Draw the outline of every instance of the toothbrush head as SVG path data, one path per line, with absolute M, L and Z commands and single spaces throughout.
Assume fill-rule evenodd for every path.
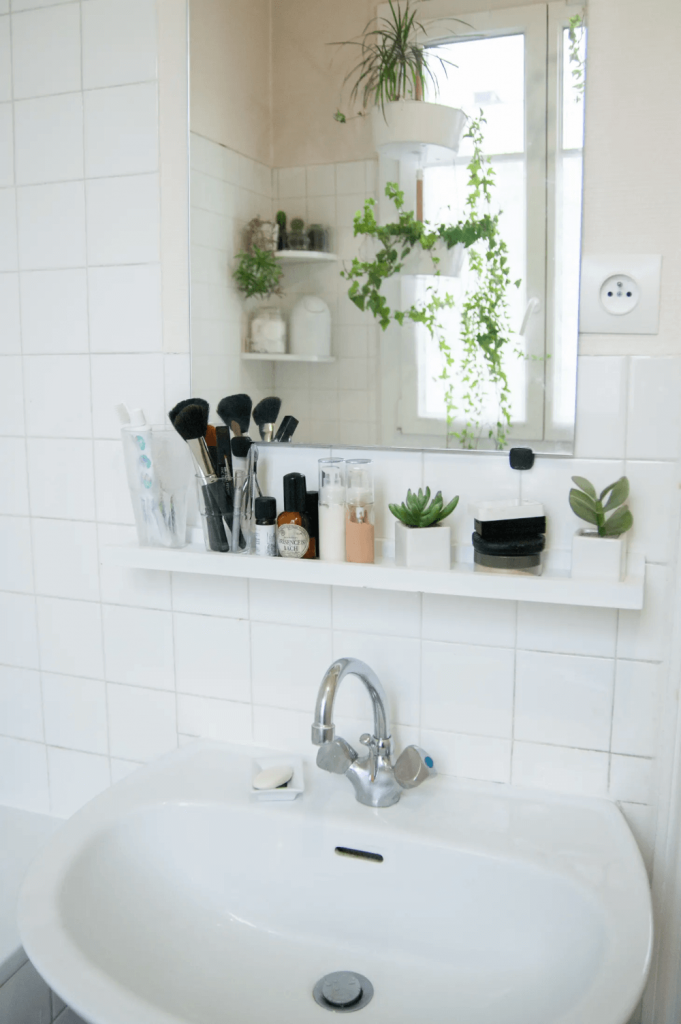
M 247 434 L 250 424 L 252 404 L 252 399 L 245 393 L 224 397 L 218 404 L 217 411 L 224 423 L 231 428 L 233 432 L 238 433 L 231 424 L 236 423 L 242 435 Z

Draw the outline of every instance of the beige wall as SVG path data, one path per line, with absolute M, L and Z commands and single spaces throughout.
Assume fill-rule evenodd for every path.
M 271 139 L 271 47 L 270 0 L 190 0 L 190 122 L 192 131 L 232 149 L 252 159 L 268 164 L 272 162 Z

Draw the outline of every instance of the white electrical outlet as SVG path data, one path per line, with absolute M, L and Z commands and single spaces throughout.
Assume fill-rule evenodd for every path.
M 580 333 L 603 334 L 657 334 L 659 327 L 659 306 L 661 267 L 662 258 L 658 255 L 584 255 L 581 264 L 580 305 Z

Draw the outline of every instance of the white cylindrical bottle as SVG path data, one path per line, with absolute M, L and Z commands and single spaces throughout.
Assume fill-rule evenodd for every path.
M 329 562 L 344 562 L 346 558 L 345 547 L 345 462 L 339 458 L 319 459 L 319 559 Z

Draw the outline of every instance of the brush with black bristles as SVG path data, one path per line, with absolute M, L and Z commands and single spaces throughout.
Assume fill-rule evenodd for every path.
M 252 406 L 252 399 L 247 394 L 237 394 L 221 399 L 217 407 L 218 414 L 226 425 L 230 428 L 233 434 L 237 436 L 247 435 L 249 430 Z
M 271 442 L 273 437 L 276 424 L 281 408 L 281 399 L 277 397 L 269 397 L 261 400 L 254 408 L 252 414 L 254 422 L 258 425 L 261 440 L 267 442 Z
M 229 550 L 230 545 L 222 517 L 230 513 L 225 485 L 216 475 L 205 440 L 205 436 L 208 424 L 208 403 L 198 399 L 197 402 L 185 401 L 175 406 L 169 413 L 170 420 L 176 430 L 189 446 L 202 482 L 202 490 L 206 511 L 205 520 L 209 550 L 225 552 Z
M 247 541 L 243 529 L 243 519 L 248 507 L 246 501 L 249 486 L 248 473 L 248 455 L 254 443 L 248 436 L 233 437 L 231 443 L 233 469 L 235 486 L 234 491 L 232 529 L 232 536 L 234 540 L 234 550 L 237 550 L 237 537 L 238 539 L 238 549 L 246 549 Z

